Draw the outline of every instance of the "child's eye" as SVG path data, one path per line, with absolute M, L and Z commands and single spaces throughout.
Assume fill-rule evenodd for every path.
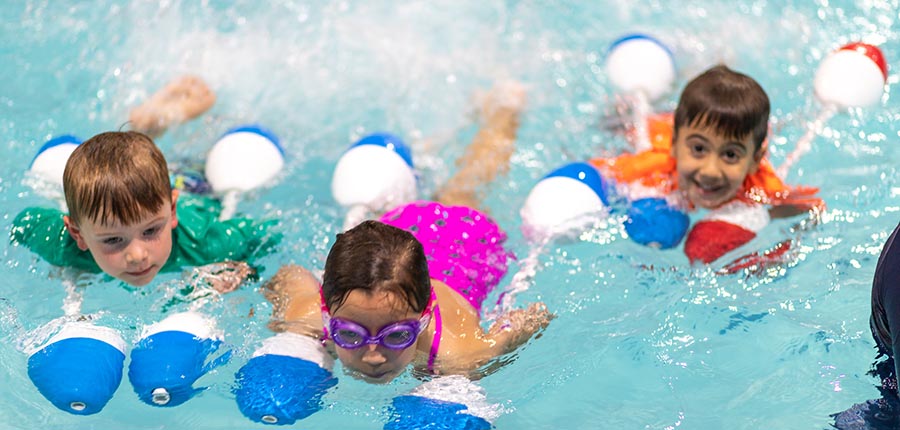
M 110 238 L 106 238 L 101 241 L 104 245 L 111 245 L 109 246 L 116 245 L 122 243 L 123 239 L 120 237 L 108 237 Z
M 147 237 L 151 237 L 155 235 L 160 231 L 160 227 L 151 227 L 153 228 L 146 229 L 143 233 L 143 235 Z
M 727 150 L 723 152 L 722 157 L 726 160 L 724 161 L 733 163 L 739 161 L 741 157 L 741 153 L 740 155 L 737 151 L 731 150 Z
M 696 155 L 700 155 L 704 154 L 706 149 L 704 144 L 694 144 L 690 146 L 692 154 Z

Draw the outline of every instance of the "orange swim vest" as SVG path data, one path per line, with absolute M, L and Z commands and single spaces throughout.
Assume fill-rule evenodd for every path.
M 655 115 L 648 119 L 648 133 L 652 149 L 634 154 L 625 154 L 612 158 L 593 158 L 589 162 L 608 178 L 618 183 L 630 184 L 635 183 L 659 189 L 666 195 L 677 191 L 676 161 L 672 154 L 674 119 L 673 113 Z M 802 186 L 786 186 L 778 176 L 765 155 L 755 172 L 746 177 L 741 190 L 736 197 L 742 201 L 777 206 L 792 206 L 804 209 L 824 209 L 824 202 L 815 195 L 819 188 Z

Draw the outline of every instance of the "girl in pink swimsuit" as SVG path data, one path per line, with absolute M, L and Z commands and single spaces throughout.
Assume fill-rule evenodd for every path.
M 474 310 L 480 311 L 482 303 L 507 272 L 507 260 L 512 256 L 502 247 L 507 235 L 487 215 L 466 206 L 445 206 L 439 203 L 423 201 L 400 207 L 383 215 L 380 222 L 409 231 L 422 245 L 430 277 L 442 282 L 468 301 Z M 435 303 L 432 312 L 435 323 L 427 367 L 432 373 L 440 345 L 442 322 L 439 304 Z
M 520 86 L 507 86 L 491 92 L 482 106 L 483 127 L 458 163 L 459 169 L 432 201 L 415 202 L 391 210 L 376 221 L 366 221 L 338 235 L 328 255 L 321 284 L 304 269 L 297 266 L 284 266 L 266 286 L 268 298 L 273 304 L 273 330 L 297 333 L 318 339 L 337 357 L 352 375 L 371 382 L 384 383 L 403 373 L 409 365 L 432 374 L 467 374 L 500 355 L 510 352 L 547 326 L 552 316 L 540 302 L 501 315 L 486 332 L 481 326 L 480 307 L 486 297 L 505 275 L 511 254 L 502 247 L 507 236 L 488 215 L 478 210 L 477 188 L 505 170 L 513 150 L 518 118 L 525 98 Z

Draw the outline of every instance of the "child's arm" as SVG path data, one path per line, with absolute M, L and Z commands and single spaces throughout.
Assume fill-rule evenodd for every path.
M 62 212 L 55 209 L 32 207 L 24 210 L 18 214 L 13 223 L 10 233 L 10 243 L 25 246 L 52 265 L 63 267 L 72 267 L 93 273 L 99 273 L 101 270 L 94 260 L 90 252 L 79 249 L 76 243 L 71 237 L 65 227 Z
M 270 329 L 276 332 L 288 331 L 312 337 L 318 339 L 323 336 L 323 331 L 319 291 L 320 285 L 317 279 L 305 268 L 295 265 L 285 265 L 263 287 L 264 296 L 273 306 L 272 316 L 269 325 Z
M 482 332 L 476 320 L 468 330 L 464 327 L 453 330 L 452 326 L 444 328 L 444 335 L 442 339 L 439 371 L 443 374 L 466 373 L 479 367 L 499 356 L 513 351 L 549 325 L 549 321 L 556 317 L 548 311 L 543 303 L 533 303 L 528 308 L 512 310 L 500 316 L 490 328 L 487 333 Z
M 808 214 L 810 211 L 810 207 L 803 205 L 798 205 L 784 204 L 782 205 L 775 205 L 770 208 L 769 211 L 770 218 L 777 219 L 788 218 L 804 214 Z
M 196 196 L 179 198 L 177 205 L 178 223 L 173 236 L 173 251 L 166 266 L 165 270 L 178 270 L 187 266 L 203 266 L 200 271 L 213 274 L 242 274 L 246 276 L 253 272 L 250 267 L 244 267 L 245 261 L 251 263 L 254 259 L 266 254 L 281 240 L 282 234 L 274 229 L 278 220 L 257 221 L 245 218 L 237 218 L 224 221 L 217 220 L 221 205 L 213 199 Z

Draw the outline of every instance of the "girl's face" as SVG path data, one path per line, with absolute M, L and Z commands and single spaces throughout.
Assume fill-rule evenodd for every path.
M 692 125 L 685 125 L 680 128 L 672 149 L 676 163 L 678 176 L 678 187 L 694 206 L 706 209 L 713 209 L 733 199 L 741 189 L 746 176 L 755 172 L 764 152 L 755 150 L 751 134 L 739 139 L 728 139 L 712 127 Z
M 392 293 L 383 291 L 370 294 L 369 292 L 361 290 L 353 290 L 346 297 L 343 303 L 331 312 L 331 317 L 352 321 L 368 330 L 370 336 L 376 336 L 381 329 L 396 322 L 419 319 L 421 314 L 410 308 L 405 300 Z M 363 380 L 376 383 L 387 383 L 403 372 L 416 356 L 416 342 L 402 350 L 391 349 L 379 344 L 366 344 L 354 349 L 346 349 L 335 345 L 336 352 L 343 365 L 352 370 Z

